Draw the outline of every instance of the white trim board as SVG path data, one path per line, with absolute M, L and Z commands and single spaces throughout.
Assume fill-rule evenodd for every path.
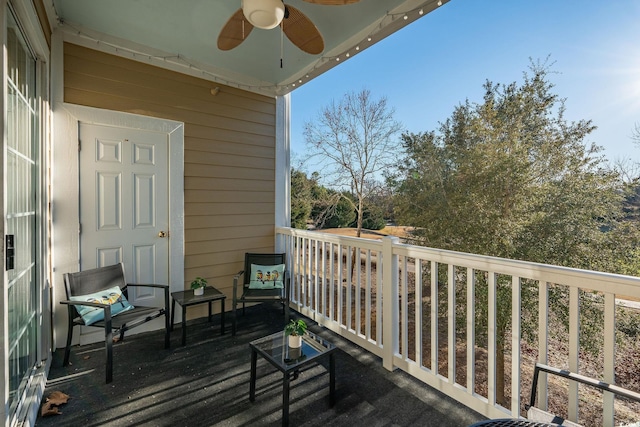
M 143 130 L 166 133 L 169 141 L 169 198 L 171 202 L 169 208 L 169 283 L 171 292 L 184 290 L 184 124 L 180 122 L 59 102 L 54 107 L 56 125 L 52 170 L 53 184 L 53 262 L 55 299 L 54 304 L 65 298 L 62 274 L 68 271 L 77 271 L 79 264 L 79 237 L 78 230 L 79 218 L 78 199 L 79 195 L 78 168 L 78 129 L 80 123 L 94 124 Z M 57 347 L 63 346 L 66 332 L 66 311 L 58 308 L 55 326 Z

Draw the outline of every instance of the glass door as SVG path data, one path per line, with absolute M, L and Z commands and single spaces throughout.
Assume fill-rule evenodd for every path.
M 16 20 L 9 9 L 7 16 L 7 83 L 6 121 L 7 137 L 5 148 L 6 169 L 5 192 L 5 241 L 7 253 L 5 281 L 8 290 L 9 358 L 9 396 L 10 418 L 14 419 L 16 412 L 31 379 L 38 360 L 38 345 L 37 310 L 40 302 L 38 268 L 36 260 L 39 216 L 37 196 L 40 182 L 39 165 L 39 137 L 36 86 L 36 60 L 28 46 Z M 11 258 L 11 244 L 13 248 L 13 258 Z

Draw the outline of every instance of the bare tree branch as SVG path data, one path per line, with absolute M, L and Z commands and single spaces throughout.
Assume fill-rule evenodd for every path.
M 402 129 L 402 125 L 394 119 L 394 109 L 389 107 L 386 98 L 373 99 L 369 90 L 363 90 L 357 93 L 347 93 L 339 103 L 332 102 L 321 110 L 316 120 L 305 124 L 304 133 L 309 154 L 306 160 L 315 160 L 317 165 L 322 167 L 322 175 L 326 180 L 325 184 L 338 192 L 347 191 L 356 197 L 357 228 L 356 235 L 360 236 L 362 228 L 364 205 L 364 201 L 376 186 L 370 184 L 383 176 L 381 175 L 396 167 L 400 144 L 396 139 Z

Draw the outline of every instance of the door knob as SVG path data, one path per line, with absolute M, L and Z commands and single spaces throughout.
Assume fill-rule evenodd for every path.
M 164 238 L 168 235 L 167 234 L 165 231 L 160 231 L 158 234 L 158 237 L 163 238 Z

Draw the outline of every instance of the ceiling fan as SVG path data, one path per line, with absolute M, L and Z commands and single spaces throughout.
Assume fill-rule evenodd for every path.
M 218 37 L 217 45 L 220 50 L 230 50 L 241 44 L 249 35 L 254 27 L 265 29 L 271 29 L 281 25 L 284 33 L 291 42 L 303 51 L 310 54 L 320 54 L 324 49 L 324 40 L 318 29 L 308 17 L 295 7 L 285 4 L 283 0 L 242 0 L 240 9 L 231 16 L 222 29 Z M 309 3 L 324 5 L 345 5 L 355 3 L 360 0 L 303 0 Z

